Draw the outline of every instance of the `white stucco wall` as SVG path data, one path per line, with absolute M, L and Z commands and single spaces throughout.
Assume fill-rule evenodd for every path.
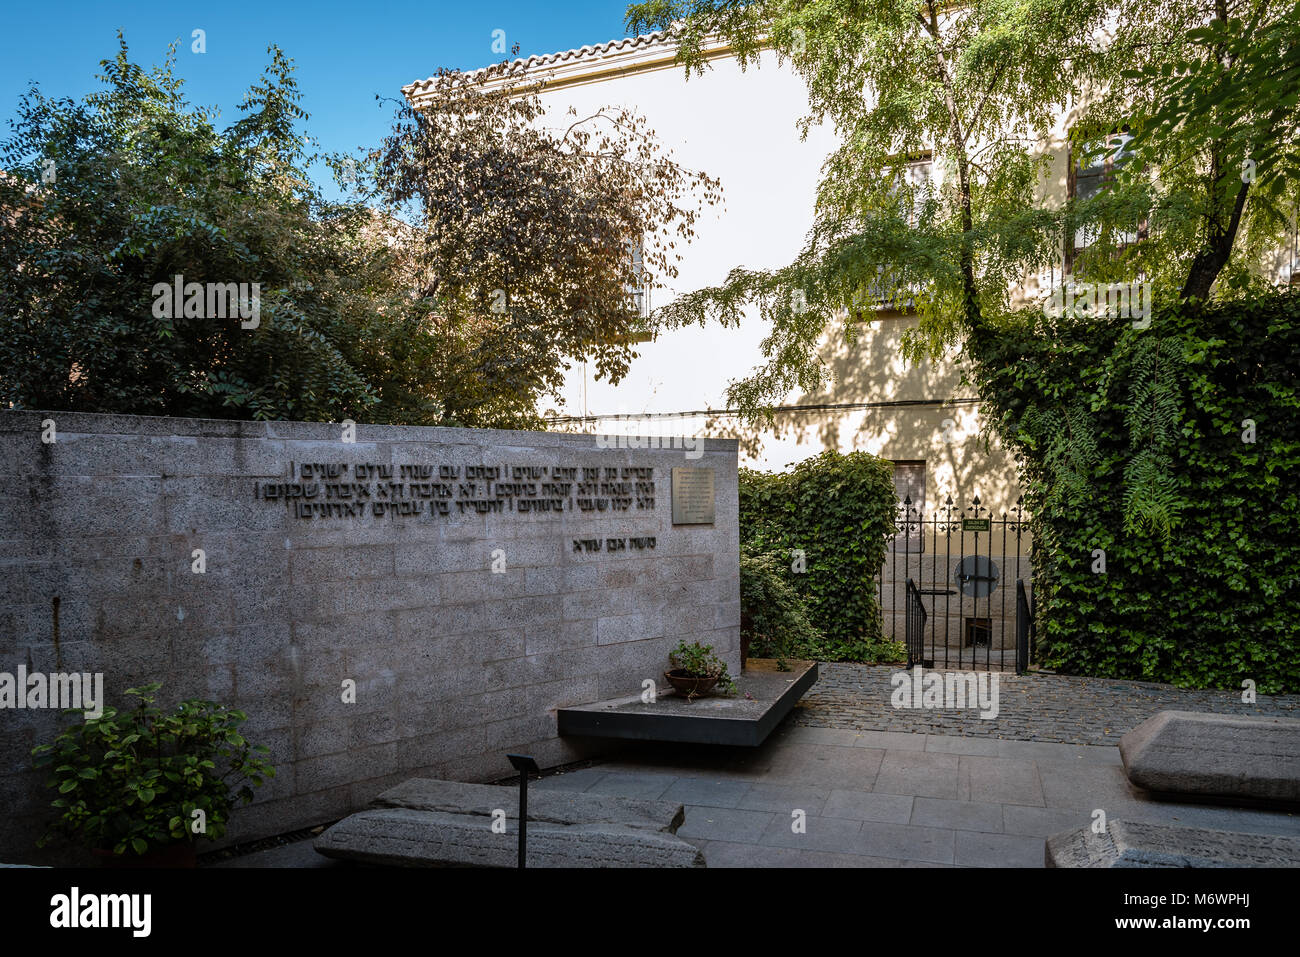
M 680 293 L 720 283 L 736 267 L 757 269 L 783 266 L 798 256 L 811 225 L 821 165 L 836 143 L 833 130 L 816 126 L 801 140 L 796 121 L 808 111 L 804 81 L 768 53 L 745 72 L 729 57 L 714 59 L 705 74 L 689 76 L 676 65 L 561 86 L 541 94 L 551 124 L 558 126 L 571 106 L 584 116 L 605 105 L 628 108 L 644 116 L 677 161 L 722 181 L 724 203 L 706 211 L 668 289 L 655 292 L 653 306 L 660 307 Z M 864 450 L 893 460 L 926 461 L 931 500 L 946 494 L 1013 502 L 1018 495 L 1012 465 L 996 446 L 988 453 L 976 439 L 981 426 L 977 407 L 967 404 L 836 410 L 782 414 L 776 432 L 753 432 L 728 415 L 665 416 L 725 408 L 725 387 L 761 365 L 765 324 L 756 316 L 740 328 L 694 327 L 661 333 L 656 342 L 640 344 L 629 375 L 617 385 L 596 381 L 593 369 L 576 364 L 565 385 L 559 416 L 602 417 L 586 430 L 661 435 L 688 433 L 739 437 L 744 465 L 779 470 L 831 447 L 844 451 Z M 898 354 L 901 334 L 911 320 L 896 316 L 864 327 L 857 343 L 849 346 L 838 333 L 828 335 L 825 356 L 836 380 L 816 394 L 790 393 L 785 404 L 818 406 L 972 398 L 954 361 L 908 367 Z M 625 423 L 609 416 L 633 417 Z
M 542 93 L 551 121 L 558 124 L 571 105 L 584 116 L 603 105 L 625 107 L 647 117 L 660 140 L 672 149 L 676 161 L 722 180 L 726 207 L 713 207 L 705 212 L 679 266 L 681 274 L 653 298 L 658 307 L 679 293 L 722 282 L 733 267 L 764 268 L 785 265 L 798 253 L 810 226 L 820 163 L 834 145 L 830 132 L 817 129 L 802 143 L 794 124 L 807 105 L 802 81 L 787 70 L 777 69 L 773 55 L 765 54 L 762 66 L 743 74 L 733 59 L 717 60 L 705 75 L 686 78 L 681 68 L 674 66 Z M 564 414 L 666 412 L 720 407 L 726 381 L 746 375 L 757 361 L 761 327 L 756 323 L 743 329 L 695 328 L 671 333 L 638 348 L 642 358 L 619 387 L 597 382 L 579 369 L 566 386 Z

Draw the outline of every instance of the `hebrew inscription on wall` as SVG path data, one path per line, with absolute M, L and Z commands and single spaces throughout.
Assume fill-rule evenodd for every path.
M 537 514 L 575 512 L 591 516 L 654 512 L 657 488 L 654 467 L 532 466 L 474 466 L 348 463 L 295 463 L 290 467 L 291 482 L 256 482 L 256 499 L 285 506 L 297 519 L 374 519 L 428 516 L 444 518 L 468 514 Z

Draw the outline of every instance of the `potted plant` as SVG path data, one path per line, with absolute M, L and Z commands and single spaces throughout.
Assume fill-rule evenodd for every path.
M 140 701 L 129 713 L 106 706 L 101 717 L 84 720 L 65 729 L 53 743 L 33 748 L 34 766 L 51 770 L 48 785 L 58 791 L 51 805 L 60 813 L 37 845 L 42 847 L 61 836 L 81 842 L 106 866 L 195 866 L 195 844 L 202 839 L 216 840 L 222 837 L 235 802 L 250 803 L 254 789 L 276 773 L 262 757 L 268 749 L 249 744 L 238 730 L 247 715 L 212 702 L 186 700 L 167 713 L 153 704 L 160 682 L 125 692 Z
M 721 685 L 730 693 L 735 693 L 734 681 L 729 674 L 725 663 L 715 654 L 712 646 L 682 641 L 669 657 L 671 670 L 665 673 L 665 678 L 679 694 L 684 694 L 689 701 L 712 690 L 716 686 Z

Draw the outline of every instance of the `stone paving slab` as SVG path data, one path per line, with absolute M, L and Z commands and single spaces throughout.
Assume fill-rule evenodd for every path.
M 740 842 L 754 844 L 760 843 L 764 835 L 773 822 L 775 815 L 770 812 L 710 807 L 687 807 L 685 821 L 678 831 L 678 836 L 696 843 L 695 839 Z
M 968 801 L 954 801 L 917 797 L 914 801 L 910 824 L 955 829 L 999 833 L 1003 832 L 1003 804 Z
M 908 862 L 850 854 L 822 852 L 786 847 L 757 847 L 753 845 L 720 841 L 697 842 L 709 863 L 709 868 L 897 868 L 908 866 Z
M 879 792 L 954 800 L 958 797 L 958 774 L 961 756 L 954 754 L 917 751 L 887 751 L 872 790 Z
M 1142 793 L 1131 787 L 1120 765 L 1096 766 L 1039 761 L 1036 765 L 1042 786 L 1043 804 L 1048 807 L 1075 808 L 1089 803 L 1094 807 L 1102 808 L 1132 803 L 1142 799 Z
M 660 796 L 661 800 L 688 805 L 710 806 L 722 808 L 736 808 L 751 789 L 752 785 L 743 781 L 688 777 L 676 779 Z
M 959 759 L 956 797 L 964 801 L 1041 806 L 1045 804 L 1039 768 L 1034 761 L 1015 758 L 961 755 Z
M 794 830 L 795 819 L 791 813 L 773 815 L 770 823 L 759 842 L 765 846 L 776 846 L 818 851 L 839 852 L 850 850 L 856 853 L 863 853 L 859 848 L 859 839 L 864 824 L 860 821 L 807 815 L 803 820 L 804 831 L 798 832 Z
M 827 789 L 800 785 L 778 784 L 752 784 L 736 806 L 741 809 L 752 810 L 788 812 L 793 809 L 804 809 L 808 814 L 821 815 L 833 791 Z
M 955 832 L 955 853 L 954 862 L 957 866 L 1034 868 L 1043 866 L 1043 839 L 1026 836 L 960 830 Z
M 864 790 L 872 789 L 888 752 L 874 749 L 835 747 L 823 745 L 787 748 L 784 753 L 776 754 L 766 772 L 756 775 L 756 780 L 766 783 L 797 783 L 826 787 L 846 787 Z
M 654 773 L 639 773 L 623 771 L 611 771 L 583 790 L 588 793 L 617 797 L 647 800 L 658 800 L 677 780 L 676 776 Z
M 759 749 L 704 748 L 699 746 L 636 745 L 607 763 L 549 776 L 530 785 L 540 796 L 550 790 L 668 801 L 685 806 L 685 819 L 677 836 L 704 851 L 708 866 L 737 867 L 1043 867 L 1047 836 L 1091 825 L 1095 809 L 1104 811 L 1108 820 L 1221 829 L 1267 836 L 1300 837 L 1300 816 L 1287 812 L 1162 802 L 1129 785 L 1116 747 L 979 739 L 980 744 L 996 744 L 996 755 L 970 746 L 971 738 L 867 732 L 825 736 L 790 720 Z M 794 810 L 805 811 L 805 833 L 792 831 Z M 287 851 L 276 866 L 296 866 Z
M 916 798 L 910 795 L 902 795 L 837 789 L 832 791 L 822 812 L 825 816 L 848 818 L 871 822 L 907 824 L 911 821 Z
M 743 777 L 718 777 L 702 769 L 698 755 L 647 751 L 619 759 L 620 775 L 640 766 L 643 772 L 678 775 L 669 796 L 713 793 L 715 803 L 722 801 L 722 784 L 747 783 L 747 792 L 724 791 L 733 807 L 689 806 L 682 836 L 704 848 L 710 866 L 845 866 L 855 858 L 865 866 L 1043 867 L 1047 836 L 1091 824 L 1093 810 L 1138 821 L 1224 827 L 1264 834 L 1300 834 L 1300 819 L 1275 812 L 1158 803 L 1128 784 L 1116 747 L 898 734 L 804 728 L 788 722 L 747 762 Z M 806 812 L 806 833 L 793 832 L 791 811 Z M 719 752 L 713 766 L 734 768 L 733 759 Z M 869 745 L 896 744 L 900 747 L 873 748 Z
M 857 852 L 867 855 L 930 863 L 954 864 L 956 830 L 948 828 L 930 827 L 906 824 L 891 824 L 876 822 L 863 822 L 856 846 Z

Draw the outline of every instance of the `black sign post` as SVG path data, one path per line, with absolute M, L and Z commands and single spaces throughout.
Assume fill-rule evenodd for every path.
M 507 755 L 508 759 L 512 765 L 520 774 L 519 823 L 518 856 L 518 869 L 526 869 L 526 832 L 527 810 L 527 793 L 528 773 L 538 773 L 539 768 L 533 757 L 519 755 Z

